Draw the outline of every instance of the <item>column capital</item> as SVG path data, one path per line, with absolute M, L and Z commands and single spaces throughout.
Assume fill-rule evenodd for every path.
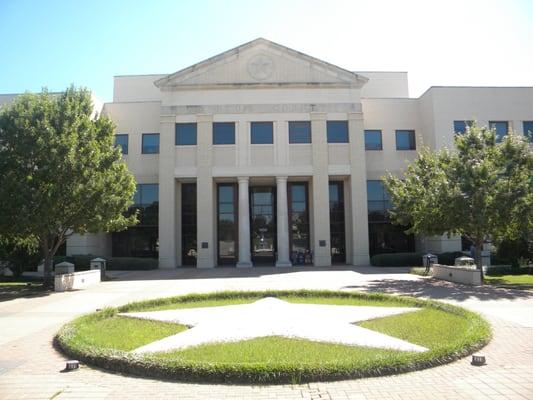
M 351 120 L 363 120 L 363 114 L 362 112 L 358 112 L 356 113 L 348 113 L 348 119 Z
M 172 124 L 176 122 L 176 116 L 172 114 L 173 115 L 161 115 L 160 118 L 160 123 L 170 123 Z
M 212 122 L 213 120 L 213 115 L 211 114 L 197 114 L 196 119 L 197 117 L 197 122 Z
M 312 121 L 315 120 L 326 120 L 327 118 L 327 113 L 323 112 L 319 112 L 314 111 L 310 112 L 310 118 Z
M 276 182 L 281 182 L 286 181 L 288 180 L 288 176 L 276 176 Z
M 249 177 L 247 176 L 241 176 L 237 177 L 237 179 L 239 183 L 242 182 L 249 182 Z

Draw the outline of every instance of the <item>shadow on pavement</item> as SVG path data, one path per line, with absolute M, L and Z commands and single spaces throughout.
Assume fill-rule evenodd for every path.
M 53 293 L 53 290 L 47 289 L 41 284 L 29 283 L 24 282 L 20 283 L 16 282 L 0 282 L 0 302 L 8 301 L 19 298 L 31 298 L 47 296 Z
M 508 299 L 533 299 L 533 292 L 494 287 L 489 285 L 479 286 L 474 286 L 458 284 L 450 282 L 433 279 L 407 280 L 384 279 L 364 282 L 359 285 L 346 286 L 342 289 L 347 289 L 382 292 L 396 294 L 402 294 L 417 297 L 425 297 L 437 300 L 448 300 L 462 301 L 473 299 L 482 301 Z

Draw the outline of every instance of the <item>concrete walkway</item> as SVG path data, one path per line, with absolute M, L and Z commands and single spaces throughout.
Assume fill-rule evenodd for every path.
M 22 298 L 0 303 L 0 399 L 141 399 L 149 397 L 155 399 L 423 399 L 533 399 L 533 292 L 517 291 L 487 287 L 475 288 L 434 281 L 407 274 L 405 270 L 394 268 L 360 268 L 307 268 L 277 269 L 273 268 L 196 270 L 192 269 L 114 273 L 115 280 L 105 282 L 88 290 L 68 293 L 54 293 L 40 297 Z M 80 370 L 70 373 L 60 373 L 66 359 L 52 348 L 51 343 L 54 334 L 62 324 L 81 314 L 109 305 L 115 306 L 136 300 L 188 293 L 225 290 L 287 289 L 294 288 L 365 290 L 404 294 L 452 302 L 482 313 L 493 325 L 494 339 L 483 351 L 488 360 L 488 366 L 472 367 L 466 358 L 445 366 L 396 376 L 324 383 L 267 386 L 186 384 L 123 376 L 83 366 Z

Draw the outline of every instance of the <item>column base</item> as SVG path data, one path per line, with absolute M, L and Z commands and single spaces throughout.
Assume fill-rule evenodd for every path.
M 370 259 L 368 254 L 354 254 L 352 258 L 352 264 L 355 266 L 369 266 L 370 264 Z
M 158 264 L 158 268 L 161 269 L 173 269 L 177 268 L 177 264 L 176 259 L 170 258 L 159 258 Z
M 322 256 L 318 255 L 315 255 L 313 265 L 317 267 L 327 267 L 331 266 L 331 256 L 327 255 Z
M 250 262 L 238 262 L 236 265 L 237 268 L 248 268 L 253 267 L 253 264 Z
M 275 265 L 277 267 L 292 267 L 292 263 L 289 261 L 277 261 Z

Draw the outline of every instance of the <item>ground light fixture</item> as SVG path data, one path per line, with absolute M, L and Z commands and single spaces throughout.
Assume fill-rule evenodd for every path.
M 472 359 L 471 364 L 475 366 L 481 366 L 486 364 L 486 359 L 484 355 L 482 354 L 477 353 L 472 355 Z
M 65 369 L 60 372 L 68 372 L 73 371 L 79 369 L 79 361 L 77 360 L 68 360 L 66 363 Z

